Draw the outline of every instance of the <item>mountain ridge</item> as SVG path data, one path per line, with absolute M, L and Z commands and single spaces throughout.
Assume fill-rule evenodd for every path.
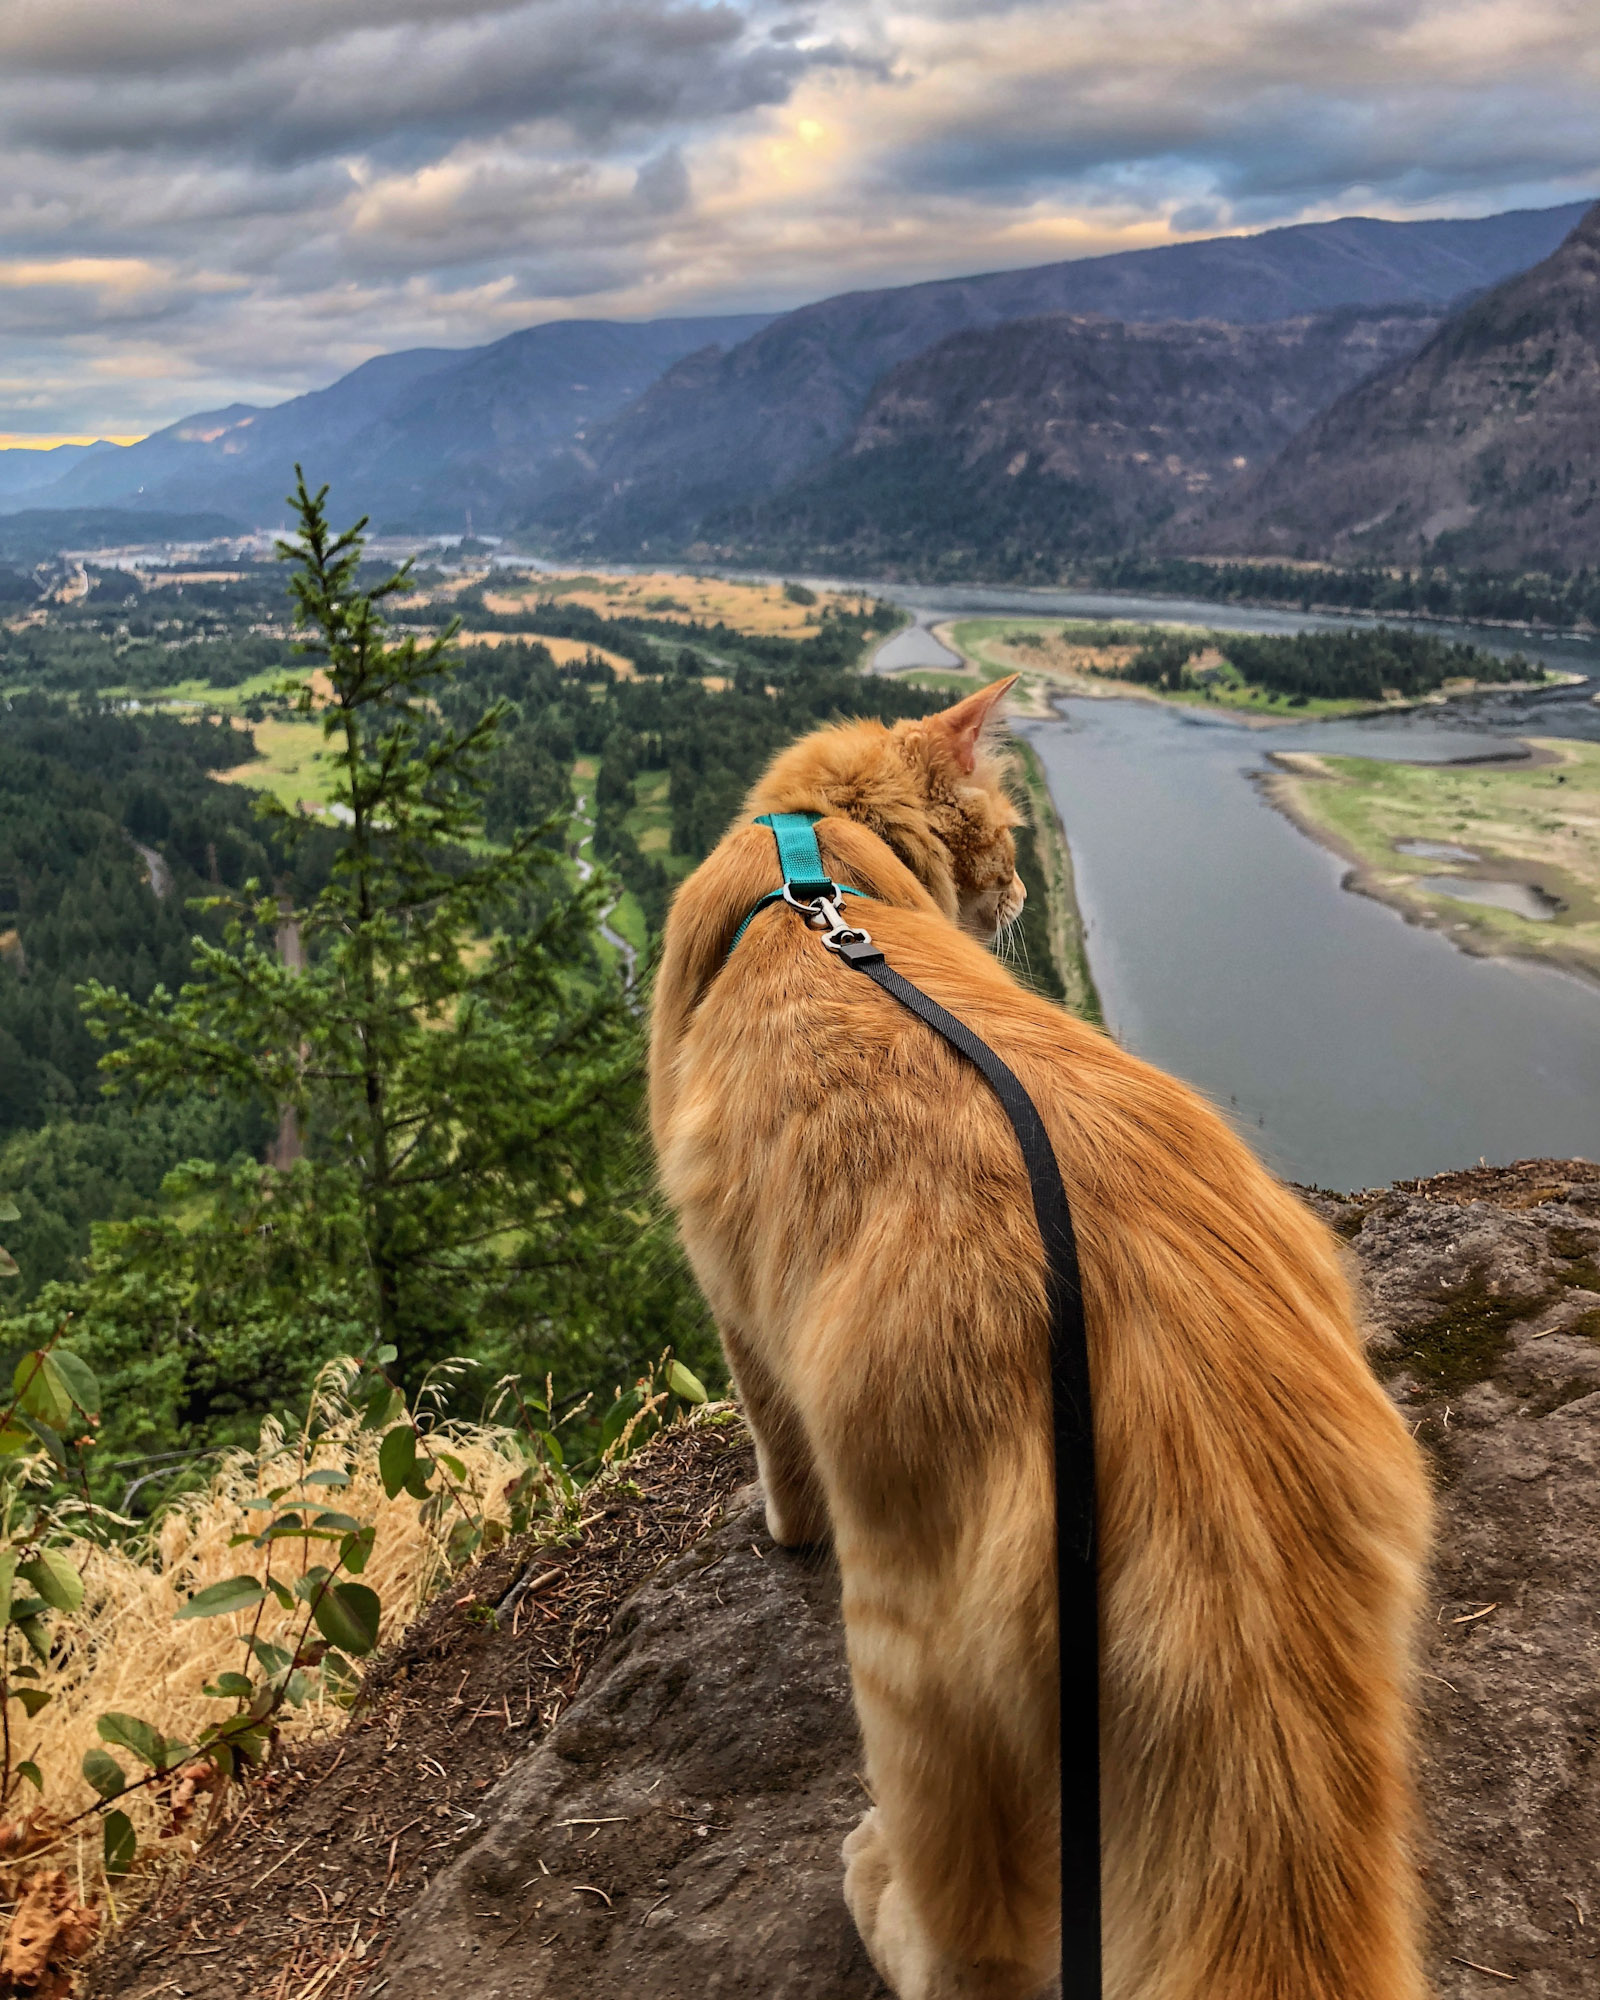
M 1426 560 L 1554 570 L 1593 561 L 1600 485 L 1600 204 L 1595 205 L 1551 256 L 1453 314 L 1414 357 L 1383 370 L 1332 405 L 1251 482 L 1227 517 L 1209 513 L 1184 537 L 1188 547 L 1209 553 L 1301 553 L 1348 561 Z
M 420 348 L 374 357 L 328 386 L 267 409 L 240 403 L 186 417 L 132 446 L 79 461 L 49 488 L 29 488 L 27 506 L 160 508 L 165 511 L 221 511 L 260 525 L 280 521 L 296 461 L 318 479 L 331 446 L 340 450 L 339 477 L 372 511 L 425 498 L 457 528 L 482 477 L 476 456 L 509 412 L 514 433 L 558 440 L 620 408 L 677 358 L 720 338 L 740 340 L 767 323 L 762 314 L 636 322 L 558 321 L 516 332 L 484 347 L 457 350 Z M 424 431 L 409 455 L 404 447 L 406 409 L 419 397 L 423 415 L 452 384 L 456 393 L 454 434 Z M 473 410 L 473 389 L 489 378 L 490 408 Z
M 1350 305 L 1446 304 L 1536 260 L 1560 241 L 1587 206 L 1581 203 L 1468 221 L 1395 223 L 1357 217 L 958 279 L 838 295 L 787 314 L 720 358 L 689 357 L 616 418 L 525 519 L 557 532 L 575 524 L 575 542 L 621 555 L 660 539 L 694 540 L 707 517 L 776 492 L 844 446 L 876 380 L 952 334 L 1062 310 L 1123 320 L 1216 319 L 1234 324 L 1267 322 Z

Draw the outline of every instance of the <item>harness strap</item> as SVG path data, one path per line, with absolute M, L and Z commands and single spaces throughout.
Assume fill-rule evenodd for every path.
M 859 946 L 845 945 L 837 954 L 924 1022 L 983 1073 L 1011 1122 L 1028 1173 L 1037 1226 L 1046 1252 L 1054 1454 L 1059 1677 L 1062 2000 L 1101 2000 L 1099 1643 L 1094 1442 L 1087 1337 L 1071 1214 L 1050 1139 L 1032 1099 L 1012 1071 L 979 1036 L 910 981 Z
M 814 827 L 821 815 L 812 812 L 759 815 L 754 823 L 769 827 L 775 835 L 779 862 L 787 884 L 799 900 L 809 901 L 820 895 L 834 895 L 837 889 L 823 866 Z
M 1014 1073 L 966 1024 L 889 966 L 867 932 L 844 925 L 836 886 L 808 900 L 794 880 L 755 907 L 781 897 L 800 905 L 813 899 L 812 920 L 829 931 L 823 943 L 840 961 L 860 972 L 933 1030 L 984 1075 L 1011 1122 L 1028 1174 L 1035 1216 L 1046 1258 L 1055 1497 L 1059 1670 L 1062 2000 L 1102 2000 L 1098 1590 L 1095 1459 L 1088 1343 L 1074 1230 L 1058 1163 L 1038 1109 Z M 774 815 L 759 823 L 801 819 L 822 873 L 811 815 Z M 779 832 L 780 859 L 788 876 L 791 865 Z
M 791 898 L 808 903 L 821 896 L 835 899 L 842 893 L 862 898 L 864 892 L 847 885 L 836 884 L 826 875 L 814 829 L 820 815 L 810 812 L 759 815 L 754 823 L 771 827 L 777 840 L 779 862 L 785 876 L 784 886 L 766 893 L 747 911 L 728 948 L 729 954 L 735 949 L 755 916 L 768 905 Z

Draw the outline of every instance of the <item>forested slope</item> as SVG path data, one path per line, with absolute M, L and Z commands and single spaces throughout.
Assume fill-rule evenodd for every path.
M 108 706 L 23 694 L 10 697 L 0 724 L 0 1181 L 23 1210 L 8 1245 L 22 1262 L 24 1297 L 87 1249 L 89 1222 L 120 1215 L 157 1194 L 164 1173 L 196 1152 L 221 1158 L 262 1143 L 260 1113 L 179 1095 L 138 1119 L 102 1103 L 97 1065 L 103 1049 L 88 1030 L 76 993 L 81 981 L 96 977 L 146 1000 L 161 982 L 175 989 L 185 977 L 195 931 L 217 935 L 218 924 L 188 907 L 190 899 L 274 869 L 271 844 L 244 794 L 212 782 L 212 772 L 238 763 L 249 739 L 218 723 L 119 712 Z
M 1252 325 L 1199 322 L 1127 322 L 1062 315 L 953 336 L 881 379 L 846 444 L 827 464 L 758 507 L 715 517 L 706 530 L 782 559 L 854 571 L 1051 578 L 1065 565 L 1157 541 L 1172 522 L 1236 488 L 1344 390 L 1421 344 L 1439 322 L 1434 311 L 1402 309 L 1354 310 Z

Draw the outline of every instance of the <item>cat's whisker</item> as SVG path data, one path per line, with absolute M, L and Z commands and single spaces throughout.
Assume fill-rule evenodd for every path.
M 1010 948 L 1009 953 L 1012 963 L 1020 965 L 1025 982 L 1030 986 L 1036 986 L 1026 939 L 1018 921 L 1014 918 L 1006 930 Z

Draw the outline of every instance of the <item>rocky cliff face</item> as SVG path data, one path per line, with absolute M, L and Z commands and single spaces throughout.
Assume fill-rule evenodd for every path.
M 1166 321 L 1142 323 L 1059 315 L 953 336 L 883 378 L 842 453 L 753 516 L 747 533 L 758 543 L 765 537 L 825 564 L 918 566 L 952 557 L 1014 569 L 1024 556 L 1047 561 L 1115 551 L 1147 540 L 1171 519 L 1244 482 L 1341 392 L 1423 344 L 1441 317 L 1421 307 L 1352 310 L 1255 325 Z
M 1206 552 L 1305 554 L 1347 560 L 1434 560 L 1512 568 L 1574 567 L 1593 561 L 1600 510 L 1600 207 L 1594 208 L 1550 258 L 1452 316 L 1414 359 L 1395 365 L 1347 395 L 1299 436 L 1253 486 L 1207 518 L 1187 539 Z
M 424 2000 L 452 1990 L 499 2000 L 698 2000 L 701 1995 L 857 2000 L 881 1995 L 839 1898 L 839 1842 L 865 1806 L 830 1566 L 776 1551 L 764 1536 L 737 1427 L 707 1425 L 650 1448 L 572 1549 L 535 1551 L 518 1607 L 489 1622 L 518 1568 L 505 1554 L 459 1584 L 388 1663 L 370 1709 L 341 1740 L 288 1763 L 242 1823 L 99 1961 L 94 1993 L 230 2000 L 272 1992 Z M 1350 1198 L 1312 1197 L 1351 1246 L 1369 1296 L 1376 1362 L 1434 1459 L 1443 1527 L 1424 1688 L 1433 1975 L 1439 2000 L 1472 2000 L 1507 1983 L 1537 2000 L 1587 2000 L 1600 1980 L 1600 1794 L 1594 1781 L 1600 1690 L 1600 1166 L 1535 1161 Z

